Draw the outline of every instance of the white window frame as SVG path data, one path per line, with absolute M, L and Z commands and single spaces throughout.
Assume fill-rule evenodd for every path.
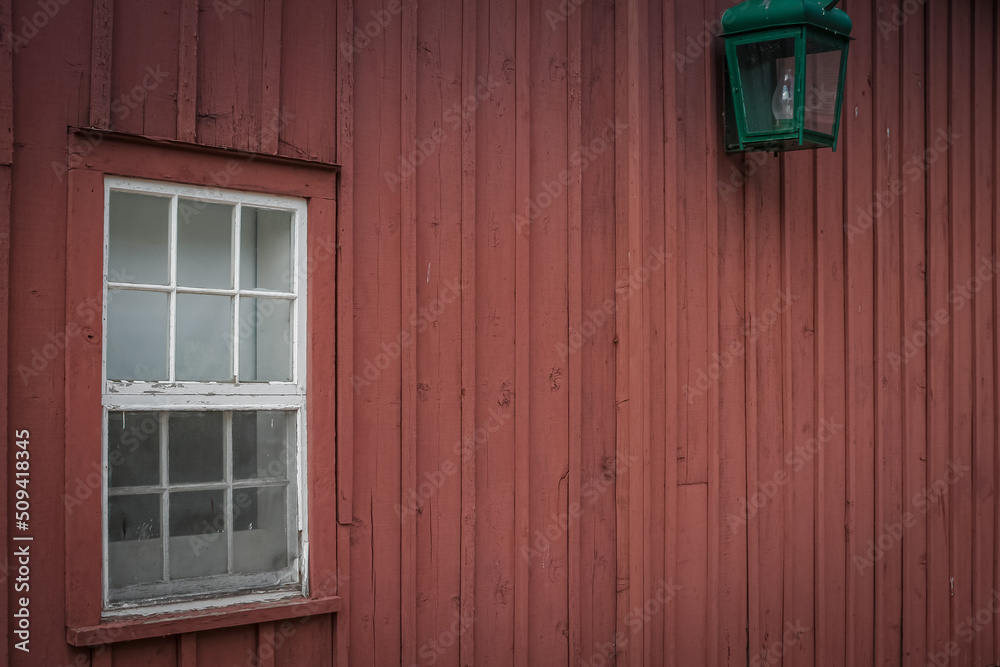
M 307 310 L 307 200 L 299 198 L 266 195 L 156 181 L 108 176 L 104 178 L 103 331 L 108 332 L 108 289 L 151 290 L 169 294 L 168 377 L 167 381 L 117 381 L 107 379 L 107 334 L 102 343 L 102 583 L 104 616 L 131 615 L 139 608 L 152 607 L 154 611 L 177 611 L 235 603 L 308 596 L 308 485 L 306 428 Z M 219 575 L 132 586 L 128 601 L 110 601 L 108 516 L 109 512 L 109 477 L 108 416 L 109 412 L 160 412 L 161 434 L 165 434 L 166 413 L 178 411 L 224 411 L 226 483 L 233 488 L 231 411 L 277 411 L 294 411 L 286 447 L 290 491 L 286 499 L 288 553 L 295 552 L 290 581 L 274 582 L 274 575 Z M 285 298 L 291 301 L 291 382 L 208 382 L 175 380 L 176 294 L 228 295 L 233 299 L 233 377 L 239 370 L 240 297 Z M 112 190 L 170 197 L 168 256 L 170 277 L 167 286 L 109 281 L 110 197 Z M 233 205 L 233 233 L 231 243 L 232 289 L 180 288 L 176 285 L 178 199 Z M 243 205 L 291 212 L 292 220 L 290 292 L 239 289 L 241 209 Z M 232 500 L 225 507 L 230 569 L 233 561 Z M 165 556 L 169 554 L 166 519 L 168 508 L 161 505 L 161 534 Z M 158 486 L 150 489 L 169 498 L 169 492 Z M 166 452 L 161 444 L 160 465 L 165 465 Z M 197 484 L 183 486 L 197 491 Z

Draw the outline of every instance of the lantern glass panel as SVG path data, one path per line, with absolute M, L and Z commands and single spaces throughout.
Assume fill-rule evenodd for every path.
M 838 88 L 843 54 L 841 44 L 809 35 L 806 41 L 806 86 L 804 116 L 805 129 L 828 135 L 834 135 L 837 116 Z
M 792 130 L 794 125 L 795 95 L 795 37 L 789 37 L 764 41 L 736 44 L 736 52 L 743 98 L 747 134 L 771 133 Z

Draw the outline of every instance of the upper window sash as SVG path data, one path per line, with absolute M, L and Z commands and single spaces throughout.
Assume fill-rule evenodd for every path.
M 169 303 L 167 322 L 167 377 L 147 380 L 108 378 L 108 343 L 103 346 L 102 359 L 103 395 L 161 396 L 193 394 L 264 396 L 304 393 L 306 384 L 305 328 L 306 324 L 306 202 L 301 199 L 111 177 L 105 180 L 104 235 L 105 240 L 104 267 L 103 322 L 105 332 L 109 331 L 109 295 L 122 295 L 127 289 L 129 298 L 140 292 L 162 293 Z M 228 299 L 234 315 L 228 319 L 234 330 L 227 337 L 231 365 L 236 376 L 242 371 L 240 352 L 241 329 L 246 327 L 248 315 L 252 321 L 256 308 L 284 308 L 289 310 L 290 380 L 253 381 L 237 378 L 235 382 L 222 377 L 208 381 L 177 378 L 176 340 L 178 323 L 177 306 L 183 295 L 215 296 Z M 162 197 L 170 202 L 168 217 L 168 277 L 160 284 L 126 279 L 110 270 L 111 192 L 123 192 Z M 231 205 L 233 218 L 229 243 L 231 282 L 209 287 L 178 285 L 178 228 L 181 222 L 177 204 L 180 200 Z M 291 234 L 287 275 L 281 279 L 286 289 L 262 289 L 240 278 L 241 220 L 244 206 L 289 213 Z

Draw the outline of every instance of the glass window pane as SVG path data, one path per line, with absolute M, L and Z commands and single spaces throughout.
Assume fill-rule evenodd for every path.
M 768 41 L 740 44 L 736 46 L 744 104 L 747 131 L 751 133 L 781 131 L 791 128 L 795 103 L 794 96 L 796 73 L 794 59 L 795 38 L 783 38 Z
M 292 212 L 256 208 L 244 206 L 242 210 L 241 222 L 240 289 L 255 289 L 287 292 L 291 291 L 291 220 Z
M 225 532 L 226 527 L 225 516 L 225 491 L 221 489 L 170 492 L 169 524 L 171 537 L 177 537 L 203 534 L 212 535 Z
M 285 447 L 287 430 L 294 413 L 279 411 L 262 411 L 258 412 L 233 412 L 233 479 L 278 478 L 286 478 L 286 452 Z
M 108 498 L 109 578 L 111 587 L 163 580 L 163 555 L 160 525 L 160 494 L 137 495 L 112 496 Z
M 167 379 L 168 342 L 168 297 L 167 293 L 127 290 L 108 290 L 107 356 L 107 377 L 111 380 L 140 380 L 153 381 Z
M 224 477 L 224 412 L 177 412 L 170 414 L 168 431 L 169 481 L 172 484 L 222 481 Z
M 121 487 L 159 484 L 160 479 L 159 452 L 160 433 L 159 424 L 159 414 L 155 412 L 108 412 L 108 441 L 109 487 Z
M 210 295 L 178 294 L 176 306 L 176 360 L 175 379 L 179 381 L 233 381 L 232 323 L 231 297 Z
M 240 320 L 239 324 L 240 346 L 240 382 L 291 381 L 291 300 L 242 297 L 240 301 Z
M 252 530 L 256 527 L 260 528 L 258 517 L 258 487 L 240 487 L 233 489 L 233 531 L 240 531 Z
M 169 216 L 170 198 L 128 192 L 112 191 L 110 195 L 109 218 L 108 282 L 121 282 L 166 285 L 169 279 L 168 258 Z
M 829 135 L 833 135 L 842 52 L 840 46 L 809 38 L 807 42 L 806 69 L 806 84 L 804 121 L 806 129 Z
M 178 199 L 177 241 L 177 285 L 187 287 L 232 288 L 232 234 L 234 205 L 218 204 L 186 199 Z
M 285 568 L 289 565 L 286 528 L 287 518 L 286 502 L 287 486 L 257 487 L 255 496 L 253 521 L 245 520 L 241 529 L 234 533 L 234 571 L 239 572 L 275 571 Z M 249 511 L 245 510 L 243 516 L 250 517 Z
M 179 492 L 170 492 L 169 520 L 170 536 L 169 550 L 171 578 L 183 578 L 226 573 L 228 568 L 225 511 L 225 490 L 214 490 Z

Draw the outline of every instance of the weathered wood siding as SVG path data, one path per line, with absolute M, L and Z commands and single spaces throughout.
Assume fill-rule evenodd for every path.
M 335 535 L 344 612 L 316 618 L 279 642 L 272 624 L 122 643 L 93 652 L 93 665 L 244 665 L 258 661 L 266 665 L 824 665 L 986 666 L 1000 663 L 1000 528 L 998 444 L 1000 175 L 1000 8 L 989 0 L 842 0 L 854 23 L 839 149 L 780 155 L 727 155 L 721 150 L 718 18 L 730 2 L 663 0 L 338 0 L 51 0 L 57 11 L 26 40 L 0 48 L 0 323 L 9 392 L 0 426 L 31 430 L 36 558 L 32 566 L 32 653 L 8 650 L 11 665 L 86 665 L 91 653 L 65 645 L 64 565 L 74 554 L 64 537 L 65 382 L 62 353 L 26 380 L 16 368 L 65 326 L 67 183 L 52 165 L 66 164 L 68 126 L 86 126 L 341 164 L 336 336 L 338 377 L 309 379 L 337 389 L 337 502 L 311 530 Z M 21 36 L 45 2 L 0 1 L 0 23 Z M 0 508 L 9 517 L 13 452 L 9 434 Z

